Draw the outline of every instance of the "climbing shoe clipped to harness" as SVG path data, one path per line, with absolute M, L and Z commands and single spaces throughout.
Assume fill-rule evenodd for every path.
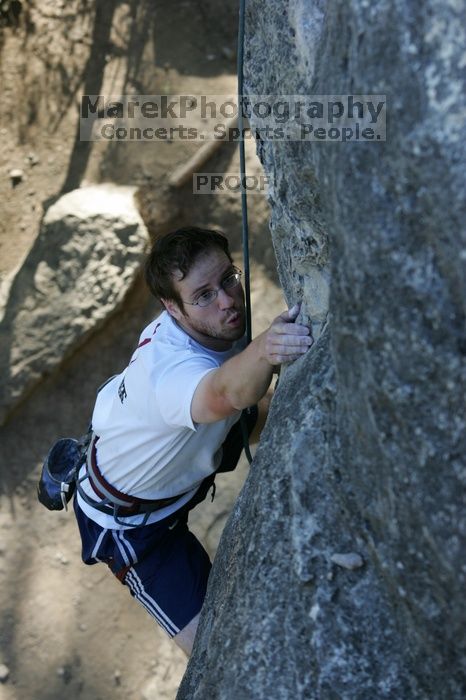
M 38 486 L 38 499 L 48 510 L 67 510 L 67 504 L 75 491 L 77 472 L 83 460 L 83 452 L 82 445 L 78 440 L 71 438 L 63 438 L 55 442 L 44 461 Z

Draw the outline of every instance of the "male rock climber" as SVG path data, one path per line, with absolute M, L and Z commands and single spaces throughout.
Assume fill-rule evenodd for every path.
M 298 306 L 279 315 L 267 329 L 244 348 L 245 312 L 241 273 L 233 264 L 226 238 L 218 232 L 190 227 L 175 231 L 157 240 L 146 261 L 146 280 L 151 291 L 163 303 L 164 311 L 145 328 L 127 368 L 104 385 L 98 393 L 92 419 L 92 435 L 86 463 L 81 469 L 75 511 L 82 539 L 82 556 L 86 565 L 104 561 L 123 584 L 186 653 L 190 655 L 211 566 L 208 554 L 188 528 L 188 511 L 205 498 L 217 472 L 230 470 L 236 466 L 242 446 L 238 420 L 243 409 L 254 406 L 265 394 L 277 365 L 299 358 L 312 344 L 308 328 L 295 322 Z M 249 432 L 254 421 L 253 412 L 247 419 Z

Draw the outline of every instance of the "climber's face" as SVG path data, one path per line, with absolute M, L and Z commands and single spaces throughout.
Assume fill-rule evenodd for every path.
M 182 278 L 181 273 L 174 275 L 174 285 L 184 303 L 181 309 L 175 302 L 164 300 L 165 307 L 182 328 L 194 339 L 209 349 L 220 351 L 229 349 L 233 342 L 241 338 L 245 331 L 245 316 L 244 293 L 237 270 L 223 251 L 218 248 L 212 248 L 200 256 L 195 262 L 186 276 Z

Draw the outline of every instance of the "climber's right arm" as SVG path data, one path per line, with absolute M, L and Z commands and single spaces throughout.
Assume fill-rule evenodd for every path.
M 192 419 L 196 423 L 209 423 L 224 419 L 242 409 L 257 403 L 266 392 L 271 380 L 274 368 L 284 362 L 289 362 L 298 358 L 309 349 L 313 341 L 308 327 L 294 322 L 299 312 L 299 306 L 298 305 L 284 312 L 273 321 L 270 327 L 256 338 L 240 353 L 226 362 L 219 368 L 208 373 L 201 381 L 196 389 L 191 406 Z

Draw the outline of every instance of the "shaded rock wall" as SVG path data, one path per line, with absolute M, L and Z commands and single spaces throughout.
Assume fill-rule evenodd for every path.
M 303 318 L 310 318 L 319 337 L 309 354 L 283 371 L 257 457 L 221 540 L 194 652 L 177 698 L 264 698 L 461 700 L 466 694 L 466 648 L 464 595 L 466 574 L 465 459 L 465 377 L 466 153 L 465 127 L 466 3 L 317 0 L 262 3 L 248 0 L 246 81 L 249 94 L 386 94 L 389 105 L 386 143 L 257 143 L 265 170 L 273 176 L 271 227 L 281 277 L 289 302 L 303 296 Z M 328 323 L 322 324 L 323 308 L 315 309 L 313 290 L 322 288 L 330 281 Z

